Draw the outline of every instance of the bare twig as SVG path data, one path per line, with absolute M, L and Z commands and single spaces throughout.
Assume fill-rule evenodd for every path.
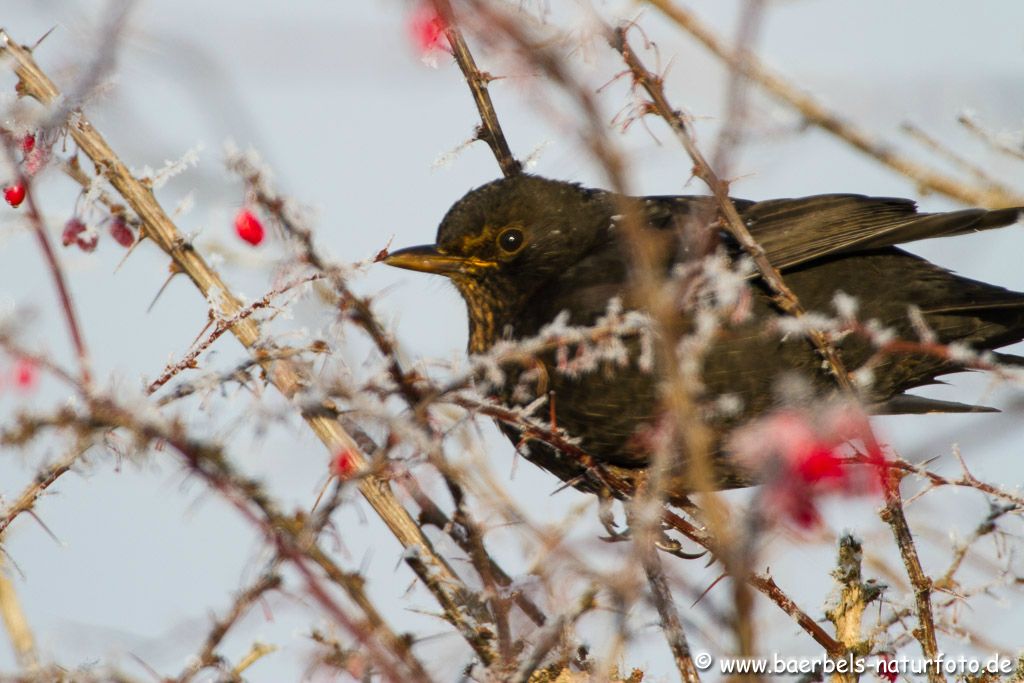
M 466 79 L 481 119 L 481 124 L 477 130 L 477 138 L 487 143 L 496 159 L 505 177 L 510 177 L 522 173 L 522 165 L 512 154 L 501 127 L 488 91 L 488 83 L 494 80 L 492 76 L 479 70 L 457 23 L 449 0 L 433 0 L 433 4 L 445 21 L 445 34 L 452 48 L 454 56 Z
M 923 166 L 898 154 L 887 144 L 876 140 L 870 134 L 826 108 L 810 95 L 799 90 L 778 74 L 770 70 L 742 47 L 730 48 L 691 12 L 668 0 L 646 0 L 693 37 L 731 68 L 740 70 L 778 99 L 797 109 L 807 122 L 831 133 L 861 151 L 912 180 L 924 191 L 934 191 L 969 205 L 998 208 L 1024 205 L 1024 198 L 1018 193 L 1008 194 L 992 188 L 978 188 Z
M 87 387 L 91 386 L 91 363 L 72 296 L 65 279 L 63 269 L 52 247 L 41 212 L 35 200 L 31 178 L 14 160 L 14 140 L 5 132 L 3 139 L 3 146 L 10 162 L 17 170 L 17 180 L 25 189 L 25 204 L 27 211 L 27 216 L 45 260 L 52 279 L 57 290 L 63 314 L 78 361 L 83 386 Z M 4 52 L 0 45 L 0 56 Z
M 274 590 L 281 585 L 281 576 L 269 570 L 250 586 L 236 596 L 227 614 L 214 622 L 199 653 L 182 673 L 176 679 L 178 683 L 186 683 L 191 680 L 204 668 L 216 665 L 221 662 L 221 658 L 216 654 L 216 650 L 231 628 L 233 628 L 255 602 L 262 598 L 269 591 Z
M 217 319 L 213 329 L 205 339 L 195 344 L 191 350 L 177 362 L 169 364 L 157 379 L 153 380 L 147 387 L 147 393 L 152 394 L 178 374 L 187 369 L 195 368 L 197 359 L 204 352 L 236 323 L 247 318 L 260 310 L 270 307 L 272 300 L 279 295 L 301 285 L 320 279 L 320 275 L 315 274 L 296 279 L 273 289 L 259 299 L 249 304 L 229 318 L 223 319 Z
M 900 486 L 902 476 L 890 469 L 884 483 L 885 505 L 879 515 L 891 528 L 908 576 L 912 584 L 918 619 L 918 626 L 913 632 L 921 647 L 926 659 L 935 661 L 938 655 L 938 647 L 931 601 L 932 581 L 923 571 L 908 523 L 904 514 Z M 927 673 L 931 683 L 938 683 L 946 680 L 937 666 L 930 666 Z
M 20 604 L 12 581 L 6 574 L 2 555 L 0 555 L 0 614 L 2 618 L 19 665 L 30 674 L 38 670 L 39 662 L 34 637 L 29 625 L 28 620 Z
M 136 213 L 144 224 L 144 234 L 175 260 L 204 296 L 215 298 L 220 307 L 219 315 L 225 319 L 236 315 L 243 307 L 216 273 L 180 234 L 146 185 L 136 179 L 84 116 L 78 115 L 68 125 L 69 133 Z M 462 597 L 467 591 L 458 576 L 434 550 L 415 522 L 394 496 L 387 482 L 374 475 L 360 479 L 359 488 L 363 495 L 406 550 L 407 562 L 441 604 L 446 616 L 471 643 L 483 661 L 493 661 L 493 651 L 479 636 Z M 0 46 L 12 59 L 24 91 L 44 104 L 50 104 L 59 97 L 58 89 L 33 60 L 29 52 L 0 29 Z M 347 452 L 356 468 L 364 470 L 368 461 L 352 438 L 336 421 L 319 414 L 307 414 L 303 418 L 331 453 Z M 279 361 L 267 365 L 268 376 L 285 397 L 292 398 L 307 383 L 302 372 L 294 363 Z M 260 343 L 259 328 L 250 317 L 233 324 L 231 331 L 244 346 L 251 349 Z
M 995 189 L 1006 194 L 1012 194 L 1013 190 L 989 174 L 986 170 L 962 156 L 915 124 L 909 121 L 905 121 L 900 125 L 903 131 L 929 149 L 933 150 L 937 154 L 976 178 L 984 186 Z
M 994 149 L 1017 160 L 1024 160 L 1024 142 L 1015 147 L 1006 143 L 990 131 L 982 126 L 970 113 L 963 113 L 958 118 L 958 122 L 988 145 Z
M 862 635 L 863 613 L 869 603 L 878 598 L 881 592 L 879 587 L 863 581 L 861 572 L 862 550 L 860 541 L 846 533 L 840 539 L 836 570 L 832 571 L 839 590 L 838 600 L 825 615 L 835 625 L 837 638 L 844 648 L 843 658 L 859 658 L 867 655 L 870 643 L 865 641 Z M 834 680 L 852 683 L 860 678 L 854 671 L 845 670 L 836 672 Z
M 646 69 L 626 38 L 626 29 L 621 27 L 614 30 L 609 37 L 612 47 L 620 53 L 631 71 L 635 83 L 642 87 L 651 98 L 655 110 L 674 131 L 694 163 L 694 173 L 705 182 L 718 202 L 719 210 L 724 220 L 724 227 L 733 235 L 755 263 L 763 279 L 775 294 L 775 301 L 783 311 L 798 318 L 806 313 L 795 294 L 784 282 L 780 273 L 769 261 L 763 249 L 753 238 L 728 194 L 728 183 L 720 179 L 697 146 L 687 118 L 669 104 L 664 91 L 662 79 Z M 808 337 L 825 360 L 838 386 L 846 392 L 853 392 L 854 388 L 836 349 L 822 331 L 811 330 Z
M 257 642 L 253 644 L 249 651 L 246 654 L 232 669 L 232 673 L 235 677 L 239 677 L 247 669 L 260 659 L 265 656 L 277 650 L 276 646 Z
M 687 683 L 699 683 L 700 679 L 699 673 L 694 663 L 687 638 L 685 633 L 657 551 L 652 543 L 648 543 L 652 538 L 648 533 L 642 540 L 638 539 L 642 545 L 639 550 L 651 593 L 652 600 L 660 618 L 662 631 L 669 645 L 681 679 Z
M 519 667 L 513 676 L 509 679 L 509 683 L 526 683 L 533 680 L 534 673 L 551 650 L 555 648 L 562 639 L 566 627 L 573 624 L 582 616 L 594 608 L 595 604 L 596 589 L 591 586 L 581 597 L 570 611 L 559 615 L 544 627 L 536 636 L 534 646 L 530 653 L 522 660 Z
M 37 472 L 31 483 L 27 485 L 17 499 L 0 514 L 0 539 L 13 520 L 23 513 L 32 510 L 39 497 L 64 474 L 68 472 L 85 450 L 85 447 L 75 447 L 65 457 Z

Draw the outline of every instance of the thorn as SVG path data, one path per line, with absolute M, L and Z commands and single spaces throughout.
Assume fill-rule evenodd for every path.
M 128 249 L 122 258 L 115 267 L 114 272 L 116 274 L 126 261 L 128 257 L 132 254 L 138 245 L 146 238 L 140 228 L 139 236 Z M 147 310 L 147 314 L 155 302 L 155 298 Z M 159 291 L 157 295 L 159 297 Z M 176 273 L 172 273 L 172 275 Z
M 310 510 L 311 516 L 314 511 L 315 512 L 325 493 L 327 489 L 331 483 L 336 477 L 332 475 L 328 477 L 324 484 L 321 488 Z
M 33 44 L 31 48 L 28 48 L 30 52 L 34 51 L 38 46 L 56 30 L 57 26 L 56 24 L 49 29 Z
M 727 576 L 727 573 L 722 573 L 697 597 L 691 605 L 691 608 L 697 605 L 719 582 Z
M 550 495 L 553 496 L 567 489 L 575 486 L 583 481 L 587 478 L 587 473 L 585 472 L 569 480 L 567 480 L 553 491 Z
M 147 314 L 151 312 L 157 301 L 174 277 L 181 272 L 177 266 L 176 262 L 172 261 L 169 267 L 170 273 L 167 278 L 161 286 L 146 310 Z
M 50 538 L 60 547 L 67 547 L 67 545 L 58 538 L 54 533 L 36 513 L 34 510 L 30 509 L 26 511 L 41 527 Z

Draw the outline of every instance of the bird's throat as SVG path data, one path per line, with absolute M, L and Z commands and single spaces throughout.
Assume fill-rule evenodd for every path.
M 487 282 L 468 278 L 458 278 L 453 281 L 467 305 L 469 328 L 469 336 L 468 349 L 470 353 L 481 353 L 487 351 L 498 340 L 506 326 L 511 323 L 513 314 L 512 308 L 503 294 L 499 292 L 497 287 L 491 286 Z

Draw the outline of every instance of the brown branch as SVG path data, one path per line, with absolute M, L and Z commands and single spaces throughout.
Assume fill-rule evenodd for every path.
M 862 547 L 860 542 L 849 534 L 845 534 L 840 538 L 836 569 L 832 572 L 839 590 L 839 599 L 832 609 L 826 613 L 826 617 L 834 624 L 838 641 L 842 644 L 844 651 L 840 658 L 849 661 L 853 658 L 860 658 L 869 654 L 870 642 L 865 640 L 862 635 L 863 614 L 868 604 L 880 596 L 881 589 L 862 580 L 861 566 L 862 558 Z M 854 671 L 844 670 L 835 674 L 833 680 L 853 683 L 860 678 Z
M 562 452 L 566 460 L 575 460 L 580 473 L 577 478 L 579 484 L 588 481 L 622 499 L 629 499 L 638 485 L 642 485 L 643 479 L 633 470 L 625 473 L 620 469 L 595 463 L 590 456 L 559 434 L 541 425 L 526 421 L 522 415 L 503 407 L 456 396 L 451 400 L 457 405 L 486 414 L 521 430 L 525 434 L 549 444 Z M 746 581 L 773 602 L 788 615 L 831 656 L 838 657 L 844 652 L 844 647 L 829 634 L 810 616 L 805 612 L 767 575 L 752 573 L 746 576 Z M 661 516 L 666 525 L 713 553 L 718 552 L 716 539 L 667 508 Z
M 421 524 L 429 524 L 446 533 L 452 538 L 461 550 L 469 556 L 480 574 L 480 569 L 476 566 L 480 559 L 485 559 L 487 565 L 485 570 L 500 587 L 506 588 L 512 585 L 513 580 L 491 557 L 479 558 L 479 542 L 472 537 L 481 532 L 475 527 L 465 527 L 453 521 L 432 499 L 428 497 L 414 478 L 408 475 L 399 479 L 399 485 L 405 489 L 420 508 L 418 519 Z M 543 612 L 523 591 L 517 590 L 512 594 L 511 598 L 536 626 L 543 626 L 548 620 Z
M 795 602 L 784 593 L 771 576 L 760 574 L 753 574 L 747 578 L 750 584 L 771 600 L 787 614 L 832 657 L 840 657 L 845 650 L 842 644 L 837 641 L 822 628 L 817 622 L 797 606 Z
M 7 575 L 3 568 L 3 556 L 0 554 L 0 614 L 19 665 L 31 675 L 38 670 L 39 662 L 34 637 L 25 614 L 21 606 L 13 583 Z
M 784 282 L 780 273 L 770 262 L 762 247 L 754 240 L 728 194 L 728 183 L 719 178 L 697 146 L 688 119 L 670 105 L 664 91 L 662 79 L 646 69 L 626 38 L 626 28 L 618 27 L 609 37 L 610 44 L 623 58 L 630 70 L 635 83 L 643 88 L 651 98 L 655 110 L 666 122 L 675 133 L 694 163 L 694 173 L 709 187 L 718 203 L 719 210 L 724 220 L 724 227 L 740 244 L 754 262 L 765 282 L 774 293 L 776 302 L 783 311 L 797 318 L 803 317 L 806 313 L 795 294 Z M 852 393 L 854 389 L 837 351 L 823 332 L 811 329 L 809 336 L 813 344 L 826 362 L 839 387 L 844 391 Z
M 953 556 L 947 569 L 939 578 L 933 581 L 933 588 L 937 590 L 953 592 L 957 586 L 956 576 L 973 545 L 984 537 L 997 531 L 998 527 L 996 523 L 1001 517 L 1009 513 L 1019 511 L 1019 507 L 1015 505 L 997 505 L 990 500 L 990 512 L 980 524 L 976 527 L 967 541 L 959 543 L 954 547 Z
M 1024 509 L 1024 496 L 1004 490 L 992 484 L 979 480 L 964 467 L 963 473 L 959 479 L 952 479 L 926 469 L 922 466 L 907 461 L 898 457 L 889 456 L 886 461 L 886 466 L 888 470 L 914 474 L 927 480 L 932 487 L 949 486 L 972 488 L 991 496 L 1008 502 L 1018 509 Z M 859 455 L 848 458 L 848 462 L 877 466 L 877 461 L 873 461 L 865 456 Z
M 584 593 L 570 611 L 559 615 L 544 627 L 536 636 L 534 646 L 530 653 L 522 660 L 519 667 L 513 676 L 509 679 L 509 683 L 525 683 L 529 681 L 552 680 L 562 679 L 538 679 L 533 675 L 549 652 L 557 646 L 562 640 L 566 627 L 576 623 L 580 617 L 595 608 L 596 589 L 592 586 Z
M 84 116 L 76 115 L 68 124 L 68 133 L 143 222 L 143 233 L 171 257 L 206 298 L 216 295 L 221 317 L 230 318 L 242 310 L 243 306 L 217 274 L 181 235 L 155 198 L 150 188 L 135 178 Z M 478 637 L 474 616 L 468 612 L 463 598 L 468 592 L 460 578 L 435 551 L 409 514 L 394 496 L 387 481 L 370 474 L 359 481 L 359 490 L 404 548 L 408 564 L 440 603 L 447 619 L 460 631 L 485 663 L 495 659 L 490 647 Z M 44 104 L 52 104 L 60 94 L 56 86 L 36 64 L 29 52 L 0 29 L 0 49 L 11 57 L 23 91 Z M 332 454 L 348 451 L 355 468 L 366 469 L 367 459 L 351 436 L 334 420 L 319 414 L 305 414 L 303 418 Z M 291 399 L 307 382 L 308 378 L 295 364 L 285 361 L 266 364 L 267 376 L 286 398 Z M 244 319 L 236 323 L 230 330 L 245 347 L 252 349 L 260 343 L 259 327 L 252 319 Z
M 229 463 L 221 447 L 189 437 L 180 423 L 167 423 L 135 414 L 109 397 L 95 397 L 90 402 L 88 416 L 79 420 L 93 429 L 123 428 L 146 441 L 159 441 L 167 444 L 181 455 L 189 469 L 225 498 L 245 519 L 259 529 L 276 548 L 279 556 L 293 565 L 305 580 L 308 591 L 333 620 L 354 636 L 394 680 L 430 681 L 430 677 L 411 650 L 411 643 L 392 630 L 365 593 L 363 577 L 342 570 L 317 544 L 307 525 L 308 519 L 305 515 L 288 516 L 283 514 L 257 481 L 241 474 Z M 311 567 L 311 563 L 316 565 L 332 583 L 342 589 L 365 616 L 361 621 L 353 619 L 329 593 Z M 476 651 L 490 652 L 485 638 L 478 632 L 464 633 Z M 396 658 L 412 677 L 400 675 L 390 657 Z M 414 571 L 425 569 L 417 557 L 408 562 Z
M 750 573 L 744 578 L 748 583 L 768 598 L 787 614 L 831 656 L 841 656 L 844 651 L 843 646 L 829 634 L 811 617 L 798 606 L 777 584 L 771 576 L 764 574 Z M 668 527 L 677 531 L 715 554 L 715 539 L 672 511 L 666 510 L 663 515 L 663 520 Z
M 384 359 L 390 376 L 409 408 L 411 416 L 428 437 L 436 435 L 426 411 L 428 403 L 424 398 L 436 398 L 438 392 L 422 377 L 404 370 L 394 340 L 374 314 L 371 300 L 352 291 L 341 269 L 327 261 L 317 250 L 311 230 L 294 220 L 286 209 L 286 201 L 275 192 L 261 172 L 248 158 L 237 155 L 229 158 L 229 167 L 241 176 L 258 202 L 299 245 L 301 260 L 318 270 L 332 284 L 340 301 L 339 306 L 370 338 Z M 430 461 L 442 474 L 456 504 L 456 520 L 462 533 L 453 533 L 454 528 L 446 524 L 439 527 L 451 536 L 468 555 L 479 576 L 485 582 L 502 652 L 508 654 L 510 642 L 507 620 L 507 600 L 501 597 L 493 584 L 508 585 L 512 581 L 487 552 L 479 526 L 461 504 L 461 488 L 456 481 L 440 449 L 434 448 L 427 454 Z M 543 614 L 524 596 L 520 595 L 514 600 L 534 622 L 543 623 Z M 427 505 L 439 512 L 440 508 L 420 490 L 417 502 L 422 506 Z M 350 429 L 360 443 L 374 451 L 376 447 L 369 438 Z
M 220 619 L 215 620 L 199 653 L 175 681 L 179 683 L 186 683 L 196 676 L 202 669 L 217 665 L 222 661 L 216 650 L 227 634 L 239 621 L 252 605 L 270 591 L 277 589 L 281 584 L 281 576 L 269 570 L 248 588 L 237 595 L 226 615 Z
M 25 200 L 26 214 L 34 233 L 57 291 L 66 325 L 77 357 L 83 386 L 87 388 L 91 385 L 91 363 L 72 296 L 66 282 L 63 269 L 50 241 L 42 215 L 35 200 L 31 178 L 15 160 L 13 138 L 4 131 L 3 140 L 5 150 L 11 165 L 16 169 L 16 181 L 25 188 Z M 0 56 L 4 49 L 0 44 Z
M 493 77 L 479 70 L 461 31 L 458 27 L 449 0 L 433 0 L 434 7 L 445 22 L 445 34 L 458 64 L 470 89 L 482 123 L 477 129 L 477 138 L 487 143 L 506 178 L 522 173 L 522 165 L 512 154 L 501 127 L 488 90 L 488 83 L 492 81 Z
M 229 318 L 217 320 L 214 328 L 205 339 L 198 343 L 180 360 L 167 366 L 158 378 L 152 381 L 147 388 L 147 394 L 152 394 L 182 371 L 195 368 L 198 357 L 210 347 L 218 338 L 231 329 L 234 324 L 247 318 L 259 310 L 268 308 L 275 297 L 301 285 L 320 279 L 321 275 L 313 275 L 296 279 L 273 289 L 259 299 L 251 303 Z
M 645 0 L 693 37 L 730 68 L 739 70 L 778 99 L 799 111 L 807 122 L 831 133 L 857 149 L 912 180 L 924 191 L 933 191 L 970 205 L 998 208 L 1024 205 L 1024 197 L 1017 193 L 1010 194 L 991 188 L 976 188 L 912 161 L 896 153 L 890 145 L 876 140 L 867 132 L 827 109 L 810 95 L 793 86 L 780 75 L 770 70 L 755 56 L 742 48 L 730 48 L 692 13 L 669 0 Z
M 900 487 L 902 476 L 890 469 L 884 483 L 885 506 L 880 512 L 880 518 L 891 527 L 893 534 L 913 589 L 918 621 L 918 628 L 914 629 L 913 634 L 920 644 L 926 659 L 935 661 L 938 655 L 938 648 L 931 601 L 932 581 L 924 572 L 904 513 Z M 939 683 L 946 680 L 937 666 L 929 666 L 927 672 L 930 683 Z
M 1001 141 L 997 136 L 977 122 L 971 115 L 964 113 L 957 118 L 958 122 L 988 145 L 994 149 L 1019 161 L 1024 160 L 1024 145 L 1015 148 Z
M 1012 194 L 1013 190 L 992 176 L 984 169 L 964 157 L 939 140 L 934 137 L 915 124 L 909 121 L 901 123 L 901 129 L 914 139 L 924 146 L 976 178 L 981 184 L 1006 194 Z
M 653 543 L 653 534 L 645 534 L 637 541 L 640 545 L 639 550 L 651 593 L 651 597 L 660 619 L 662 631 L 672 652 L 674 660 L 682 681 L 689 683 L 699 683 L 700 677 L 692 657 L 688 641 L 685 633 L 657 551 Z
M 66 456 L 62 459 L 37 472 L 32 482 L 26 486 L 15 502 L 6 508 L 0 516 L 0 539 L 9 526 L 19 515 L 32 509 L 40 496 L 65 473 L 69 471 L 74 464 L 84 452 L 86 448 L 75 448 Z

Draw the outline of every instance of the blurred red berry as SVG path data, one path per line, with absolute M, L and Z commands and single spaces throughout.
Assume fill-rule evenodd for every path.
M 796 463 L 796 471 L 805 482 L 812 484 L 826 481 L 835 482 L 841 482 L 847 474 L 842 459 L 837 456 L 834 449 L 824 444 L 818 443 L 809 452 L 800 455 Z
M 247 209 L 241 209 L 236 215 L 234 222 L 236 233 L 243 240 L 254 246 L 260 245 L 264 238 L 265 232 L 261 222 L 252 212 Z
M 350 479 L 356 469 L 355 457 L 349 449 L 344 449 L 335 455 L 331 463 L 331 470 L 333 474 L 344 480 Z
M 37 381 L 37 368 L 35 362 L 29 358 L 21 357 L 16 360 L 13 371 L 13 378 L 14 386 L 23 391 L 29 391 L 35 388 Z
M 736 432 L 731 443 L 731 448 L 738 459 L 753 470 L 756 476 L 766 482 L 763 492 L 764 511 L 769 518 L 779 516 L 802 528 L 816 527 L 820 520 L 817 505 L 822 496 L 836 493 L 848 496 L 863 495 L 877 491 L 881 472 L 886 471 L 885 458 L 863 411 L 854 406 L 840 405 L 813 411 L 782 410 L 756 421 Z M 866 458 L 854 459 L 849 442 L 859 443 L 867 454 Z M 851 456 L 844 455 L 844 450 L 851 451 Z
M 895 683 L 899 675 L 898 672 L 898 667 L 893 662 L 893 657 L 887 654 L 880 657 L 879 665 L 876 672 L 879 677 L 886 680 L 890 683 Z
M 3 193 L 5 199 L 10 206 L 17 208 L 24 201 L 26 194 L 26 188 L 24 184 L 19 182 L 13 185 L 5 187 Z
M 93 252 L 96 248 L 98 244 L 99 235 L 97 231 L 93 229 L 87 229 L 79 234 L 75 241 L 76 245 L 83 251 L 89 253 Z
M 133 246 L 135 239 L 134 234 L 127 225 L 123 217 L 119 215 L 115 215 L 111 222 L 109 230 L 110 234 L 115 241 L 123 247 L 127 248 Z
M 438 13 L 432 3 L 424 2 L 416 9 L 410 17 L 409 26 L 410 34 L 417 49 L 424 58 L 428 57 L 437 52 L 449 50 L 448 43 L 445 33 L 447 26 L 444 20 Z
M 76 217 L 68 220 L 65 225 L 62 235 L 62 243 L 65 247 L 76 242 L 81 234 L 86 230 L 86 226 L 81 220 Z
M 24 172 L 30 177 L 36 175 L 46 164 L 49 160 L 51 155 L 50 149 L 44 146 L 38 146 L 26 154 L 23 163 Z
M 23 153 L 27 155 L 32 152 L 35 147 L 36 139 L 34 134 L 29 133 L 24 136 L 21 142 L 21 148 Z

